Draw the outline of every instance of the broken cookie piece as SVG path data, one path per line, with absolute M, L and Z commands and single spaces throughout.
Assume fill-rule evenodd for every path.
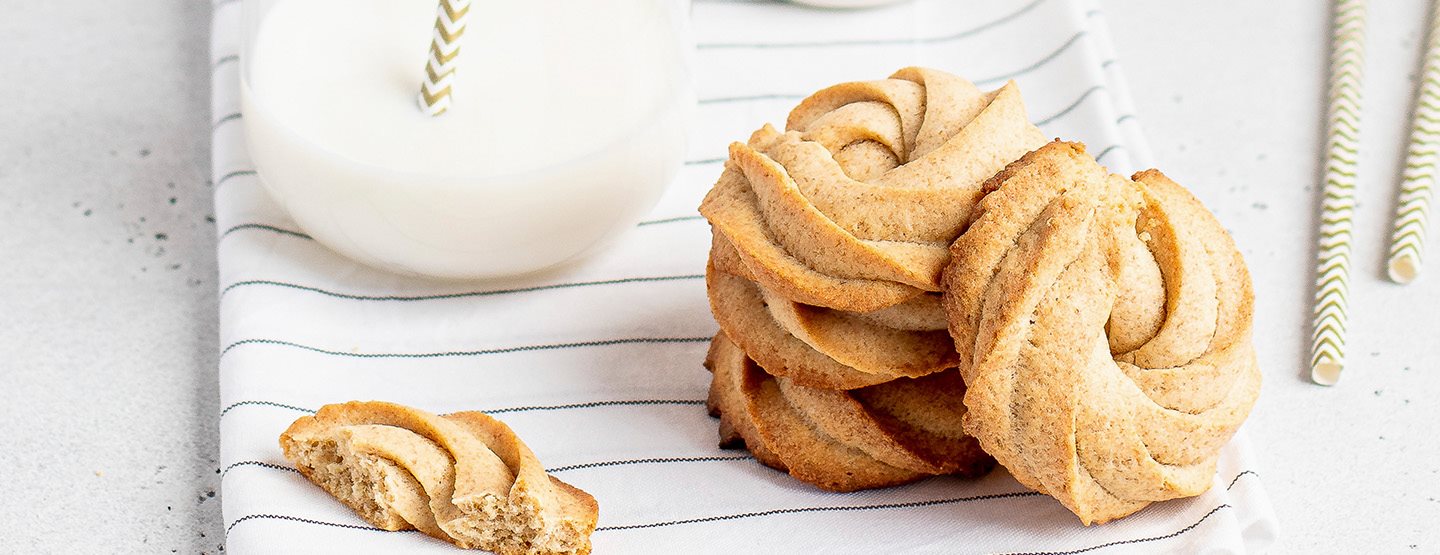
M 324 406 L 315 415 L 299 418 L 279 438 L 283 453 L 303 475 L 347 505 L 372 525 L 390 531 L 414 529 L 464 548 L 489 550 L 501 554 L 585 554 L 591 551 L 589 536 L 596 526 L 598 507 L 592 496 L 546 474 L 540 462 L 507 425 L 481 412 L 463 412 L 440 416 L 393 403 L 355 401 Z

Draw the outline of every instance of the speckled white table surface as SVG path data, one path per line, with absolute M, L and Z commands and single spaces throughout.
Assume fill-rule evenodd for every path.
M 204 0 L 6 2 L 0 20 L 0 523 L 0 552 L 218 553 L 223 547 L 217 488 L 216 292 L 208 160 L 209 6 Z M 1257 343 L 1267 382 L 1249 425 L 1284 534 L 1277 552 L 1440 552 L 1440 319 L 1440 274 L 1403 289 L 1381 281 L 1380 272 L 1427 7 L 1419 0 L 1374 2 L 1371 11 L 1350 368 L 1341 386 L 1325 389 L 1304 380 L 1328 18 L 1324 2 L 1150 2 L 1107 0 L 1103 3 L 1142 119 L 1161 169 L 1196 191 L 1234 233 L 1251 266 L 1257 288 Z

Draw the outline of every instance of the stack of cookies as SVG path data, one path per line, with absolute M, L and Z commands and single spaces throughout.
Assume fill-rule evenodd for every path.
M 994 463 L 963 429 L 965 387 L 956 368 L 959 359 L 940 303 L 941 275 L 949 259 L 948 247 L 962 233 L 987 179 L 1046 140 L 1030 122 L 1015 84 L 987 92 L 958 77 L 929 69 L 906 68 L 881 81 L 845 83 L 814 93 L 792 111 L 783 133 L 766 125 L 743 144 L 733 144 L 722 175 L 699 209 L 715 231 L 706 275 L 710 304 L 722 331 L 713 340 L 707 364 L 714 376 L 708 405 L 721 419 L 722 444 L 745 444 L 762 462 L 826 490 L 843 491 L 888 486 L 940 474 L 979 475 Z
M 1197 495 L 1209 487 L 1220 449 L 1248 415 L 1260 388 L 1251 337 L 1252 290 L 1241 256 L 1219 223 L 1189 192 L 1153 169 L 1128 178 L 1108 173 L 1076 143 L 1049 142 L 1030 121 L 1013 82 L 989 93 L 954 75 L 908 67 L 885 80 L 839 84 L 807 97 L 790 113 L 784 133 L 765 125 L 744 144 L 733 144 L 722 174 L 699 208 L 714 229 L 706 280 L 710 304 L 721 331 L 713 340 L 705 365 L 713 374 L 708 407 L 720 420 L 721 445 L 747 447 L 761 462 L 826 490 L 846 491 L 895 485 L 939 474 L 981 475 L 997 461 L 1024 485 L 1055 497 L 1087 524 L 1126 516 L 1155 501 Z

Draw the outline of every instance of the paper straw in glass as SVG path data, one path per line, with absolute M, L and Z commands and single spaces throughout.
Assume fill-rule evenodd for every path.
M 418 99 L 421 109 L 431 116 L 438 116 L 448 110 L 451 104 L 451 96 L 456 67 L 456 62 L 460 49 L 460 41 L 465 31 L 466 21 L 471 4 L 471 0 L 440 0 L 431 44 L 425 70 L 426 75 L 421 87 Z

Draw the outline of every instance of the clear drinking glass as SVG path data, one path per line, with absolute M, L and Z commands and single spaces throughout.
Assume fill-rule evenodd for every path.
M 688 0 L 575 1 L 571 0 L 473 0 L 466 19 L 449 111 L 433 118 L 420 109 L 417 100 L 436 23 L 437 0 L 247 0 L 241 76 L 246 138 L 258 172 L 268 191 L 306 232 L 334 250 L 363 263 L 401 273 L 460 279 L 491 278 L 537 271 L 586 255 L 641 220 L 682 165 L 695 99 L 691 74 Z

